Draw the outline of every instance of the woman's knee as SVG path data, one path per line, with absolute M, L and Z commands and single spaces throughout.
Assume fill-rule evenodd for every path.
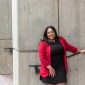
M 46 84 L 49 85 L 55 85 L 53 84 Z
M 65 85 L 65 83 L 61 83 L 59 84 L 55 84 L 58 85 Z

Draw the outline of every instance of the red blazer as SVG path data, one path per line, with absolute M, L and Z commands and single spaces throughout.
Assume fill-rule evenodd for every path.
M 40 73 L 41 76 L 43 77 L 47 77 L 49 73 L 49 71 L 46 67 L 46 66 L 51 65 L 51 57 L 50 59 L 51 48 L 49 44 L 47 43 L 45 42 L 47 41 L 41 41 L 39 45 L 38 52 L 39 58 L 41 62 Z M 60 36 L 59 39 L 64 48 L 64 56 L 63 54 L 64 59 L 64 63 L 66 71 L 67 74 L 68 70 L 67 61 L 66 54 L 66 50 L 70 51 L 74 53 L 76 53 L 78 50 L 79 49 L 75 47 L 67 43 L 67 42 L 64 38 Z

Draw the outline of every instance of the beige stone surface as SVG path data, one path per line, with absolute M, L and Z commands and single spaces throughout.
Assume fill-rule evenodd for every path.
M 13 57 L 11 53 L 10 54 L 10 49 L 7 48 L 12 48 L 12 41 L 10 40 L 0 40 L 0 74 L 8 74 L 13 73 Z
M 12 84 L 17 85 L 27 85 L 29 81 L 29 73 L 28 62 L 28 58 L 29 56 L 25 53 L 20 53 L 15 50 L 14 49 L 13 56 L 14 56 L 13 59 L 13 79 L 14 83 Z
M 10 19 L 12 19 L 11 6 L 11 0 L 0 0 L 0 39 L 12 39 L 12 20 Z
M 13 68 L 12 64 L 13 66 L 12 61 L 12 54 L 10 54 L 10 50 L 5 48 L 12 48 L 12 14 L 11 10 L 12 12 L 11 7 L 11 0 L 0 0 L 0 74 L 9 74 L 14 72 L 12 72 Z

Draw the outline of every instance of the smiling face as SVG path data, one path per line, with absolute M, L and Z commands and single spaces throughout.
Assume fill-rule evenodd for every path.
M 47 36 L 49 40 L 54 40 L 55 38 L 55 33 L 50 27 L 47 31 Z

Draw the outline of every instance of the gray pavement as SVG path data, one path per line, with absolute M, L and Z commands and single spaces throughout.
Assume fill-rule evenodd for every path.
M 11 75 L 0 75 L 0 85 L 13 85 L 13 76 Z

